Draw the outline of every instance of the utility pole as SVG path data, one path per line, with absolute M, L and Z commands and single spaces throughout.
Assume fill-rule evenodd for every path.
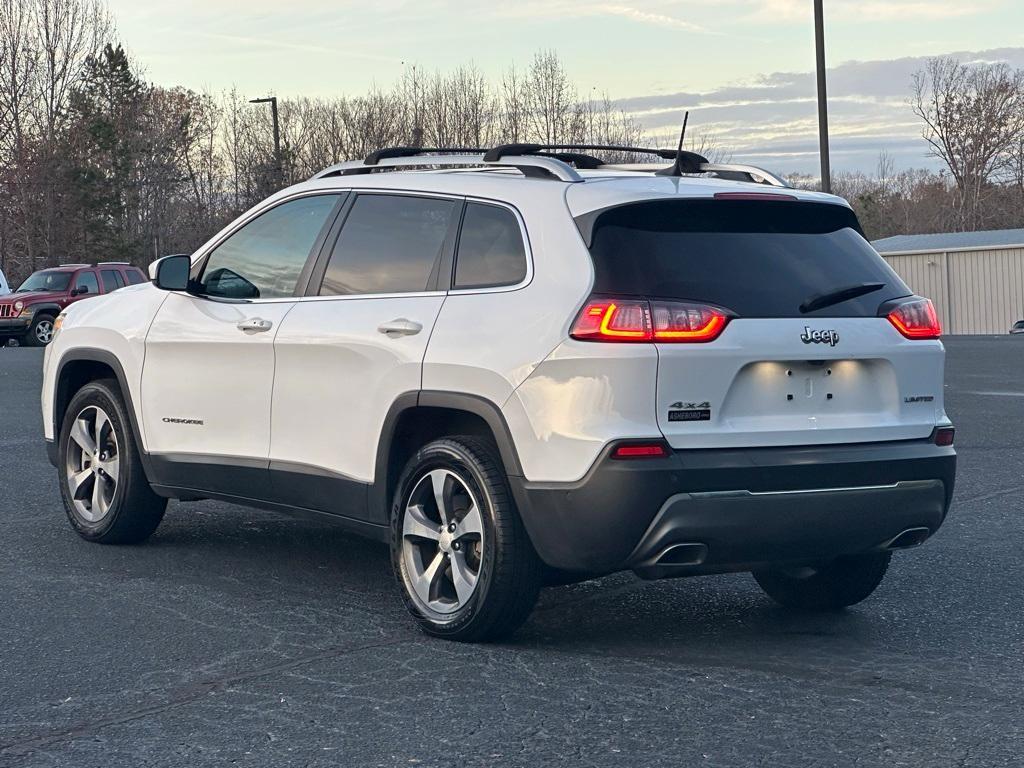
M 824 38 L 823 0 L 814 0 L 814 11 L 817 77 L 817 91 L 819 134 L 819 149 L 821 168 L 821 187 L 823 192 L 830 193 L 831 189 L 827 103 L 826 74 Z
M 260 98 L 249 100 L 252 104 L 269 103 L 271 107 L 273 127 L 275 171 L 276 180 L 279 185 L 283 182 L 283 171 L 280 144 L 280 136 L 277 97 L 272 95 L 271 97 Z

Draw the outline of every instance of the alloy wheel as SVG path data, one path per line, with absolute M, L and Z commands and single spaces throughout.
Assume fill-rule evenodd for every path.
M 86 521 L 95 523 L 103 519 L 109 511 L 115 495 L 119 478 L 120 456 L 117 436 L 108 414 L 99 406 L 87 406 L 76 417 L 69 434 L 66 455 L 66 476 L 69 494 L 77 513 Z
M 53 333 L 53 321 L 46 319 L 41 319 L 36 325 L 34 331 L 35 336 L 38 341 L 43 344 L 49 344 L 52 339 Z
M 415 484 L 407 502 L 402 529 L 402 553 L 409 590 L 424 606 L 439 614 L 450 614 L 465 606 L 475 592 L 483 564 L 483 521 L 480 507 L 468 485 L 456 472 L 448 469 L 434 469 L 424 474 Z

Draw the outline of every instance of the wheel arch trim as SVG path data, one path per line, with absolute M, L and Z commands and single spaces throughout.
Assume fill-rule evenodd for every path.
M 55 442 L 55 448 L 52 459 L 55 460 L 59 454 L 59 441 L 63 414 L 57 412 L 62 402 L 70 402 L 70 397 L 62 397 L 65 384 L 65 370 L 69 364 L 77 362 L 89 362 L 103 364 L 112 370 L 119 386 L 128 417 L 134 443 L 138 451 L 147 479 L 152 479 L 151 463 L 143 441 L 130 386 L 120 360 L 111 352 L 102 349 L 81 347 L 69 350 L 63 354 L 57 365 L 54 380 L 54 391 L 51 417 Z
M 511 432 L 498 405 L 483 397 L 473 394 L 426 390 L 403 393 L 394 400 L 384 420 L 378 442 L 371 502 L 375 508 L 388 510 L 390 502 L 388 495 L 389 462 L 398 426 L 402 416 L 417 408 L 430 408 L 470 414 L 480 418 L 487 426 L 493 437 L 505 470 L 509 476 L 522 476 L 522 469 Z
M 52 302 L 39 302 L 41 303 L 27 304 L 24 308 L 32 310 L 33 321 L 37 315 L 41 313 L 48 314 L 52 314 L 55 319 L 63 310 L 60 304 Z

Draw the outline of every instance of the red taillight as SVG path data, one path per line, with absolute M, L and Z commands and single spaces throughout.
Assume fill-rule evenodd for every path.
M 924 298 L 917 298 L 896 306 L 887 316 L 889 320 L 903 336 L 909 339 L 938 339 L 941 335 L 941 326 L 931 300 Z
M 934 442 L 936 446 L 945 447 L 951 446 L 954 444 L 955 432 L 955 428 L 951 427 L 941 427 L 935 429 L 934 436 Z
M 612 458 L 619 459 L 660 458 L 669 456 L 669 449 L 663 442 L 657 441 L 648 443 L 640 442 L 621 444 L 615 447 L 611 453 Z
M 651 341 L 648 303 L 644 301 L 609 299 L 589 300 L 578 317 L 571 335 L 576 339 L 617 341 Z
M 570 335 L 577 340 L 625 342 L 707 342 L 719 337 L 730 317 L 720 309 L 706 305 L 685 302 L 633 299 L 591 298 L 581 311 L 575 322 Z

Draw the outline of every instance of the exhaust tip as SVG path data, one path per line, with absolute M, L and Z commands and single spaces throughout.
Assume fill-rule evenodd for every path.
M 708 547 L 703 543 L 681 543 L 669 546 L 659 555 L 655 562 L 656 566 L 692 566 L 701 564 L 707 559 Z
M 925 527 L 913 527 L 905 530 L 883 545 L 883 549 L 906 549 L 918 546 L 922 544 L 928 539 L 931 534 L 930 528 Z

